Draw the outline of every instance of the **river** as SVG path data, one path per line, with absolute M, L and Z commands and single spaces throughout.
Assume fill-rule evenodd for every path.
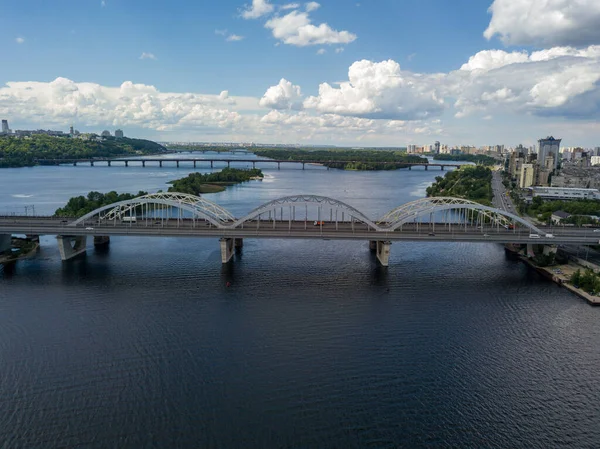
M 154 448 L 175 447 L 206 448 L 353 448 L 440 447 L 501 448 L 597 447 L 600 440 L 600 311 L 506 256 L 502 245 L 453 243 L 394 243 L 388 269 L 379 267 L 366 242 L 249 240 L 233 263 L 222 267 L 218 242 L 213 239 L 113 238 L 107 252 L 88 247 L 87 256 L 63 264 L 53 237 L 43 237 L 39 255 L 0 272 L 0 448 Z M 206 197 L 240 215 L 273 198 L 300 193 L 326 195 L 346 202 L 375 218 L 396 206 L 422 197 L 440 171 L 349 172 L 288 165 L 264 170 L 266 180 L 246 183 Z M 36 212 L 51 213 L 72 197 L 92 190 L 128 192 L 167 190 L 168 182 L 194 170 L 190 167 L 41 167 L 0 170 L 0 213 Z

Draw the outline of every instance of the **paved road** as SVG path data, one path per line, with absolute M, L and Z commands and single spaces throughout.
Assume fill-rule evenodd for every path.
M 494 207 L 503 210 L 515 213 L 514 205 L 511 198 L 507 194 L 508 192 L 502 183 L 502 177 L 500 171 L 493 171 L 492 186 L 493 191 L 494 195 L 493 202 Z
M 502 227 L 488 225 L 483 228 L 454 224 L 414 224 L 406 225 L 396 231 L 384 232 L 372 230 L 366 224 L 345 222 L 335 223 L 327 222 L 322 226 L 314 226 L 313 222 L 297 221 L 254 221 L 245 223 L 243 228 L 228 229 L 218 228 L 203 220 L 139 220 L 135 223 L 116 221 L 100 223 L 95 222 L 75 227 L 68 225 L 69 221 L 55 218 L 27 217 L 0 217 L 0 234 L 61 235 L 85 235 L 96 236 L 107 235 L 163 237 L 197 237 L 280 238 L 311 239 L 378 240 L 405 241 L 447 241 L 550 244 L 597 244 L 600 240 L 600 232 L 587 228 L 556 228 L 544 227 L 539 238 L 531 238 L 528 229 L 518 229 L 510 230 Z M 550 233 L 554 237 L 546 237 Z

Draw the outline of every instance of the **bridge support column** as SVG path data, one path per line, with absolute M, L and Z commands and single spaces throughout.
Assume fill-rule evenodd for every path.
M 142 167 L 145 167 L 146 165 L 146 163 L 143 159 L 142 163 Z
M 253 169 L 257 168 L 256 167 L 255 162 L 251 163 L 253 164 Z
M 441 165 L 441 171 L 444 171 L 444 165 Z
M 412 170 L 412 166 L 410 164 L 408 168 L 409 170 L 410 172 Z
M 389 266 L 389 259 L 391 247 L 391 241 L 377 241 L 377 258 L 381 264 L 381 265 L 385 267 Z
M 222 238 L 218 241 L 220 241 L 221 255 L 222 259 L 222 263 L 225 264 L 230 262 L 233 256 L 234 252 L 234 238 Z
M 97 247 L 100 246 L 108 246 L 110 243 L 110 236 L 94 236 L 93 244 Z
M 302 169 L 305 170 L 305 162 L 302 162 Z
M 234 240 L 234 244 L 235 248 L 243 248 L 244 245 L 243 238 L 235 238 Z
M 373 240 L 370 240 L 369 243 L 369 250 L 373 252 L 375 252 L 377 249 L 377 241 Z
M 177 168 L 179 168 L 180 164 L 179 160 L 178 162 L 177 160 L 176 163 Z
M 77 166 L 77 162 L 75 160 L 73 163 L 73 166 Z
M 425 171 L 428 171 L 428 166 L 427 165 L 423 166 L 425 167 Z
M 125 167 L 128 167 L 128 161 L 125 161 Z
M 106 162 L 108 162 L 108 167 L 111 167 L 111 161 L 110 160 Z
M 197 162 L 195 159 L 193 162 L 193 167 L 196 168 L 196 164 Z
M 227 167 L 230 168 L 230 161 L 227 161 Z
M 85 253 L 87 244 L 87 236 L 57 236 L 58 245 L 62 261 L 66 261 L 71 259 L 83 253 Z
M 211 159 L 210 164 L 211 168 L 213 168 L 213 162 Z
M 94 161 L 90 161 L 90 166 L 93 167 L 94 165 Z
M 10 250 L 12 246 L 12 238 L 11 234 L 0 234 L 0 254 Z
M 159 161 L 159 167 L 161 167 L 162 169 L 163 163 L 162 161 L 161 161 Z
M 281 166 L 280 168 L 280 164 L 282 163 L 278 162 L 278 170 L 280 170 Z

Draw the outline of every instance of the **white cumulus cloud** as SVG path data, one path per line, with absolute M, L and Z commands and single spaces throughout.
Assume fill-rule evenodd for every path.
M 235 34 L 230 34 L 226 39 L 227 42 L 233 42 L 240 41 L 244 39 L 244 36 L 237 35 Z
M 245 7 L 241 12 L 241 16 L 245 19 L 257 19 L 261 17 L 269 14 L 273 12 L 275 8 L 268 0 L 252 0 L 252 4 Z
M 309 12 L 313 11 L 319 8 L 320 8 L 321 5 L 318 3 L 314 1 L 312 1 L 307 3 L 306 2 L 305 7 L 306 11 Z
M 319 112 L 370 118 L 410 120 L 423 119 L 440 114 L 445 107 L 444 101 L 437 91 L 436 86 L 442 75 L 425 75 L 402 71 L 399 64 L 392 60 L 377 62 L 362 60 L 351 65 L 348 73 L 349 81 L 341 83 L 337 88 L 325 82 L 319 86 L 319 95 L 307 98 L 304 103 L 305 108 L 317 110 Z
M 533 45 L 538 47 L 567 45 L 582 46 L 600 44 L 600 1 L 596 0 L 494 0 L 489 10 L 492 15 L 490 23 L 484 34 L 487 39 L 491 39 L 495 35 L 499 35 L 503 42 L 510 45 Z
M 269 87 L 259 102 L 260 106 L 275 109 L 289 109 L 298 110 L 302 108 L 302 95 L 300 86 L 295 85 L 285 79 L 283 77 L 277 85 Z
M 331 28 L 328 24 L 324 23 L 317 26 L 313 24 L 307 12 L 302 12 L 295 10 L 283 16 L 275 16 L 266 22 L 265 27 L 271 30 L 274 37 L 284 43 L 301 47 L 303 46 L 329 44 L 347 44 L 356 40 L 357 36 L 349 31 L 338 31 Z
M 25 41 L 26 40 L 22 37 L 18 37 L 14 39 L 17 44 L 23 44 Z

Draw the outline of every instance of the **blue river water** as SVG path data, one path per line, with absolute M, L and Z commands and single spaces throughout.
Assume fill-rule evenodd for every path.
M 379 267 L 366 242 L 249 240 L 231 265 L 222 266 L 216 239 L 113 238 L 107 251 L 88 248 L 86 257 L 62 263 L 53 237 L 44 237 L 38 255 L 9 269 L 0 269 L 0 448 L 154 448 L 177 447 L 202 448 L 372 448 L 423 447 L 513 448 L 598 447 L 600 439 L 600 311 L 509 258 L 500 245 L 460 243 L 394 243 L 388 269 Z M 246 183 L 207 197 L 240 216 L 270 199 L 301 193 L 326 195 L 346 202 L 374 218 L 403 203 L 420 198 L 440 171 L 349 172 L 291 165 L 264 169 L 265 180 Z M 167 190 L 167 182 L 193 171 L 192 166 L 165 167 L 40 167 L 0 171 L 0 213 L 51 213 L 71 197 L 91 190 L 129 192 Z

